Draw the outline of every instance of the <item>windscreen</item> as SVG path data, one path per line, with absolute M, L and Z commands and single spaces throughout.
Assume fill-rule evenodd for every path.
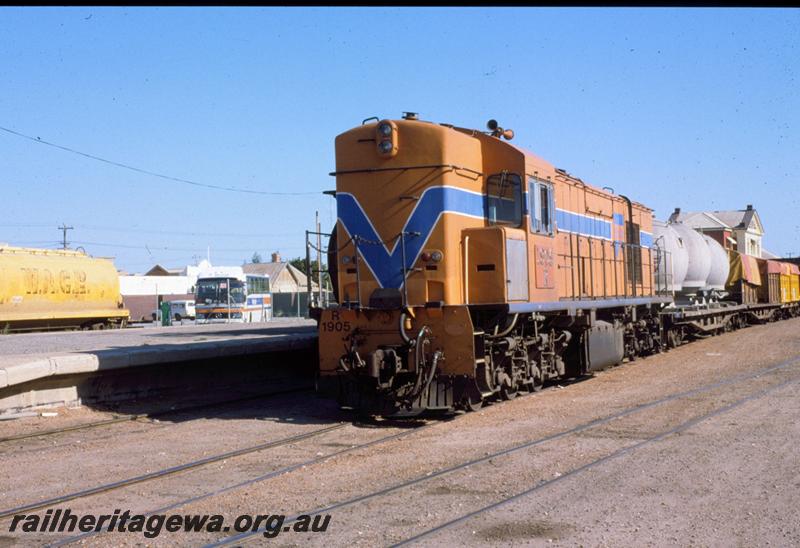
M 197 281 L 196 298 L 196 304 L 212 304 L 227 305 L 229 301 L 232 304 L 242 304 L 245 300 L 245 286 L 244 282 L 234 279 L 202 279 Z

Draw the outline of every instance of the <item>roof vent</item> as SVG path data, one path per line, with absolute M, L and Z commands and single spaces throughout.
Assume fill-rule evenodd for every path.
M 408 120 L 419 120 L 419 116 L 418 113 L 414 112 L 403 112 L 402 115 L 403 119 Z

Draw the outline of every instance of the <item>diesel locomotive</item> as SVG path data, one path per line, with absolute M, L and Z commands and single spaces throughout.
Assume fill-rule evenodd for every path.
M 690 267 L 696 267 L 691 246 L 712 244 L 676 235 L 672 227 L 654 227 L 653 210 L 635 200 L 589 184 L 512 143 L 513 133 L 492 120 L 484 131 L 422 121 L 412 112 L 398 120 L 370 118 L 335 140 L 337 221 L 329 242 L 328 264 L 338 305 L 312 310 L 319 324 L 319 390 L 336 396 L 343 406 L 374 414 L 392 415 L 430 410 L 476 409 L 491 399 L 511 399 L 522 391 L 537 391 L 549 379 L 575 377 L 702 336 L 734 328 L 746 323 L 747 313 L 763 321 L 785 308 L 796 314 L 796 303 L 748 303 L 722 300 L 731 271 L 726 250 L 716 249 L 695 275 L 704 283 L 682 286 Z M 706 284 L 721 250 L 726 265 L 713 284 Z M 746 291 L 751 283 L 740 267 L 736 283 Z

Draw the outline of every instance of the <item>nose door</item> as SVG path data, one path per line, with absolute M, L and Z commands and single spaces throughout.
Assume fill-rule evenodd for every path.
M 519 231 L 507 230 L 506 233 L 505 245 L 506 251 L 506 271 L 507 297 L 508 301 L 527 301 L 529 296 L 528 261 L 527 248 L 527 244 L 524 233 L 520 234 L 514 234 Z

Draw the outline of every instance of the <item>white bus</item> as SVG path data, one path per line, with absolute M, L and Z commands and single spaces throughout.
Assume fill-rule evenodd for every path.
M 242 267 L 215 267 L 200 272 L 196 283 L 195 298 L 196 323 L 224 323 L 233 322 L 244 323 L 269 321 L 272 317 L 272 303 L 268 275 L 245 274 Z

